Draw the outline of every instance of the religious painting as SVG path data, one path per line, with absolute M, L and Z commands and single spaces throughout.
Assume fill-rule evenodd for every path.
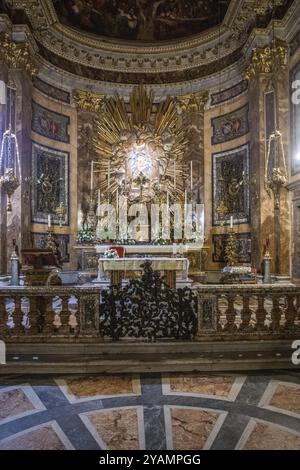
M 300 137 L 299 133 L 300 125 L 300 98 L 299 87 L 294 89 L 293 85 L 296 81 L 300 82 L 300 62 L 294 67 L 291 73 L 290 91 L 291 95 L 291 108 L 290 106 L 291 114 L 291 142 L 292 146 L 291 157 L 292 164 L 291 166 L 292 174 L 300 173 Z
M 38 134 L 48 138 L 54 140 L 66 143 L 69 143 L 70 140 L 68 132 L 68 128 L 70 121 L 69 116 L 62 115 L 62 114 L 51 111 L 36 103 L 32 101 L 32 130 Z
M 236 246 L 238 257 L 238 263 L 251 263 L 251 233 L 237 233 L 236 236 Z M 228 242 L 228 234 L 213 234 L 213 262 L 223 263 L 226 262 L 226 246 Z
M 70 260 L 70 258 L 68 250 L 70 240 L 70 236 L 67 234 L 55 234 L 55 239 L 57 240 L 63 263 L 68 263 Z M 45 233 L 32 233 L 32 243 L 34 248 L 42 249 L 46 249 L 47 247 L 47 234 Z
M 249 121 L 248 117 L 249 111 L 249 106 L 247 103 L 246 105 L 238 109 L 224 115 L 213 118 L 212 117 L 211 124 L 213 128 L 212 144 L 218 144 L 226 142 L 235 139 L 244 135 L 249 132 Z
M 119 0 L 91 0 L 84 2 L 80 0 L 52 0 L 58 17 L 62 23 L 84 31 L 107 37 L 129 40 L 151 41 L 160 40 L 168 40 L 182 38 L 197 34 L 218 24 L 225 16 L 230 0 L 221 1 L 218 9 L 215 0 L 200 1 L 196 0 Z
M 249 188 L 248 182 L 249 174 L 249 145 L 246 144 L 237 148 L 231 150 L 213 154 L 212 159 L 213 195 L 213 225 L 229 225 L 231 215 L 235 224 L 249 223 L 250 217 Z
M 34 87 L 46 95 L 58 101 L 60 101 L 66 103 L 70 103 L 70 93 L 67 91 L 61 89 L 49 84 L 35 76 L 32 79 Z
M 49 213 L 50 215 L 52 224 L 69 225 L 69 153 L 62 151 L 53 149 L 33 142 L 32 147 L 32 178 L 35 183 L 32 190 L 32 221 L 36 223 L 47 223 Z M 65 214 L 60 218 L 56 212 L 61 203 L 65 209 Z
M 242 81 L 231 87 L 211 95 L 211 106 L 216 105 L 230 100 L 240 95 L 245 92 L 248 88 L 248 81 L 246 80 L 242 80 Z

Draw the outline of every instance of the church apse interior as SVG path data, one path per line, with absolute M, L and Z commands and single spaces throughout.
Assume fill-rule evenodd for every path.
M 139 450 L 199 450 L 203 449 L 300 450 L 300 0 L 84 0 L 0 0 L 0 450 Z

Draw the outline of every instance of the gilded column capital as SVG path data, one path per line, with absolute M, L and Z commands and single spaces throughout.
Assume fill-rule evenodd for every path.
M 251 59 L 249 64 L 244 73 L 244 78 L 250 80 L 256 78 L 258 74 L 263 73 L 268 74 L 277 72 L 283 68 L 287 65 L 288 52 L 288 48 L 287 44 L 282 41 L 276 40 L 263 48 L 257 48 L 253 49 Z
M 199 93 L 193 93 L 177 97 L 177 100 L 182 110 L 186 112 L 203 112 L 206 104 L 207 104 L 209 97 L 209 93 L 206 91 Z
M 73 99 L 75 103 L 77 108 L 87 111 L 93 112 L 97 112 L 100 111 L 104 103 L 105 99 L 105 95 L 95 93 L 78 89 L 74 89 L 76 90 L 73 90 Z
M 30 75 L 36 75 L 38 72 L 37 64 L 30 49 L 28 44 L 24 42 L 20 43 L 14 42 L 11 38 L 7 33 L 0 33 L 0 60 L 7 64 L 8 68 L 17 69 L 23 69 Z

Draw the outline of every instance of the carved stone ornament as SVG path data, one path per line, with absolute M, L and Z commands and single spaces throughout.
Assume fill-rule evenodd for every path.
M 201 93 L 194 93 L 181 96 L 177 98 L 178 101 L 180 106 L 183 111 L 195 112 L 204 111 L 204 109 L 209 97 L 209 92 L 205 91 Z
M 0 33 L 0 59 L 6 63 L 9 68 L 13 68 L 15 69 L 19 68 L 23 69 L 30 75 L 36 75 L 38 72 L 36 61 L 34 59 L 27 43 L 17 43 L 13 41 L 7 33 Z
M 286 66 L 287 62 L 288 48 L 286 43 L 276 40 L 270 44 L 263 48 L 254 48 L 252 54 L 251 61 L 246 70 L 244 74 L 244 77 L 249 80 L 253 79 L 260 73 L 274 73 L 280 69 Z
M 101 109 L 104 103 L 105 97 L 105 95 L 99 94 L 94 93 L 77 89 L 73 91 L 73 98 L 75 103 L 77 107 L 86 111 L 95 112 L 99 112 Z

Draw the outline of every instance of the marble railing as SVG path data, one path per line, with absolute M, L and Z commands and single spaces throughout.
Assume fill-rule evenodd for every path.
M 290 285 L 277 285 L 271 286 L 257 285 L 249 286 L 245 285 L 211 286 L 200 285 L 194 288 L 198 301 L 197 311 L 198 323 L 195 340 L 207 341 L 212 340 L 248 340 L 260 338 L 273 339 L 300 337 L 300 288 Z M 6 287 L 0 289 L 0 338 L 8 342 L 78 342 L 111 340 L 111 338 L 104 338 L 99 328 L 100 303 L 101 287 L 59 286 L 48 287 Z

